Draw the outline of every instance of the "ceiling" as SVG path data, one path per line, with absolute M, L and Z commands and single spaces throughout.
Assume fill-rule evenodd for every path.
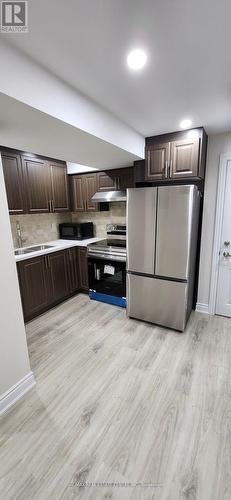
M 76 157 L 82 165 L 82 171 L 78 165 L 72 167 L 76 172 L 89 171 L 84 165 L 90 165 L 94 169 L 101 170 L 129 166 L 138 158 L 135 155 L 82 130 L 68 124 L 6 95 L 0 92 L 0 145 L 35 153 L 54 158 L 76 162 Z
M 231 0 L 141 0 L 56 0 L 29 0 L 29 34 L 1 34 L 7 40 L 57 76 L 92 99 L 111 112 L 135 130 L 145 136 L 176 130 L 182 118 L 189 117 L 193 118 L 193 126 L 203 125 L 210 134 L 231 130 L 231 87 L 230 34 Z M 129 50 L 137 47 L 143 47 L 148 53 L 148 63 L 144 70 L 137 73 L 130 72 L 126 66 L 125 56 Z

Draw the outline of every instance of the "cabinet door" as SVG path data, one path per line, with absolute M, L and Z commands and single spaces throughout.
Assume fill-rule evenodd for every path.
M 168 170 L 170 158 L 170 143 L 165 143 L 161 144 L 156 144 L 149 146 L 146 150 L 145 175 L 146 180 L 153 180 L 164 179 L 168 177 Z
M 97 190 L 100 191 L 106 191 L 117 190 L 117 182 L 116 184 L 117 179 L 115 173 L 114 174 L 112 170 L 109 174 L 109 172 L 98 172 L 97 177 Z
M 84 212 L 85 210 L 85 198 L 84 181 L 84 177 L 80 175 L 76 175 L 78 176 L 72 176 L 71 179 L 71 190 L 72 206 L 72 210 L 76 212 Z
M 7 197 L 9 210 L 10 214 L 21 214 L 26 213 L 26 197 L 23 180 L 23 176 L 22 165 L 20 155 L 12 153 L 2 152 L 2 161 Z
M 129 168 L 124 168 L 117 170 L 117 185 L 119 190 L 124 190 L 128 188 L 133 188 L 134 186 L 134 171 L 133 167 L 127 167 Z
M 84 176 L 85 186 L 85 205 L 86 211 L 93 212 L 97 211 L 98 208 L 97 203 L 92 202 L 91 197 L 96 193 L 97 189 L 97 178 L 95 173 L 91 174 L 87 174 Z
M 22 157 L 22 160 L 24 168 L 26 184 L 27 191 L 27 195 L 28 213 L 48 213 L 50 210 L 49 201 L 51 198 L 51 177 L 49 165 L 42 159 L 34 158 Z
M 78 248 L 74 247 L 67 250 L 68 261 L 69 275 L 69 281 L 70 293 L 72 293 L 78 290 L 79 288 L 79 259 Z
M 170 178 L 179 178 L 196 177 L 198 176 L 199 160 L 199 151 L 200 141 L 197 137 L 196 139 L 191 139 L 175 141 L 171 144 L 171 157 Z
M 66 250 L 50 253 L 46 256 L 48 264 L 50 285 L 49 290 L 49 303 L 51 304 L 60 300 L 64 298 L 69 295 L 70 291 L 69 286 L 68 261 L 67 254 Z
M 49 288 L 46 261 L 45 256 L 41 256 L 19 262 L 18 261 L 17 265 L 22 303 L 25 320 L 30 319 L 48 306 Z
M 79 287 L 80 289 L 88 291 L 89 290 L 88 273 L 87 251 L 87 249 L 83 247 L 84 248 L 79 247 L 78 249 L 79 263 Z
M 52 212 L 65 212 L 69 211 L 69 202 L 68 185 L 67 170 L 66 166 L 60 163 L 54 162 L 49 162 L 51 170 L 52 190 Z

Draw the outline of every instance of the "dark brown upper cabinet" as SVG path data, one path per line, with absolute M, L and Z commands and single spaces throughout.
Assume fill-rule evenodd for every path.
M 76 212 L 84 212 L 85 210 L 85 198 L 84 185 L 85 181 L 84 180 L 84 176 L 80 175 L 73 175 L 70 180 L 71 194 L 71 198 L 72 210 Z
M 147 150 L 146 177 L 149 180 L 159 180 L 168 177 L 168 171 L 170 160 L 170 144 L 168 143 L 159 144 L 157 143 L 152 146 Z
M 60 161 L 40 157 L 30 153 L 23 153 L 19 151 L 9 150 L 2 148 L 1 152 L 6 189 L 10 214 L 35 213 L 43 213 L 56 212 L 60 213 L 69 211 L 69 195 L 67 169 L 66 164 Z
M 199 173 L 199 154 L 200 142 L 198 138 L 196 139 L 190 139 L 175 141 L 171 143 L 171 149 L 170 172 L 170 178 L 174 178 L 197 177 Z
M 23 173 L 23 169 L 20 155 L 12 152 L 2 152 L 2 162 L 7 196 L 9 212 L 12 215 L 17 214 L 23 214 L 27 212 L 27 207 L 25 193 L 25 189 Z
M 160 181 L 173 180 L 202 179 L 204 178 L 206 157 L 207 140 L 207 136 L 203 128 L 194 129 L 146 138 L 145 159 L 145 181 Z
M 97 177 L 98 185 L 96 190 L 101 191 L 123 190 L 127 188 L 134 187 L 134 178 L 133 167 L 126 167 L 128 168 L 114 169 L 104 172 L 98 172 Z
M 129 167 L 125 168 L 117 169 L 114 171 L 116 176 L 117 188 L 119 190 L 125 190 L 125 189 L 134 187 L 134 168 L 132 167 Z
M 22 160 L 24 169 L 26 186 L 27 196 L 27 203 L 28 213 L 48 213 L 52 211 L 50 199 L 51 187 L 51 173 L 46 161 L 35 157 L 26 157 L 22 156 Z
M 97 190 L 97 176 L 96 172 L 91 174 L 75 175 L 71 176 L 70 184 L 71 188 L 72 210 L 76 212 L 94 212 L 98 210 L 97 204 L 92 202 L 91 199 Z
M 118 190 L 117 183 L 117 177 L 115 171 L 111 171 L 105 172 L 101 171 L 103 172 L 98 172 L 97 177 L 97 190 L 100 191 L 107 191 Z
M 50 195 L 51 202 L 51 206 L 52 212 L 56 212 L 60 213 L 63 212 L 67 212 L 70 210 L 69 201 L 69 197 L 68 180 L 66 164 L 55 162 L 50 161 L 48 162 L 51 172 L 51 197 Z
M 130 187 L 134 187 L 134 171 L 133 167 L 126 167 L 128 168 L 116 169 L 105 172 L 104 171 L 90 174 L 80 174 L 72 175 L 70 181 L 71 198 L 72 210 L 76 212 L 94 212 L 98 210 L 98 204 L 91 201 L 92 197 L 97 191 L 101 191 L 124 190 Z
M 85 204 L 86 202 L 85 210 L 90 212 L 94 212 L 97 211 L 98 207 L 96 203 L 92 202 L 91 197 L 96 193 L 97 189 L 97 178 L 95 173 L 91 173 L 93 174 L 86 174 L 85 177 Z

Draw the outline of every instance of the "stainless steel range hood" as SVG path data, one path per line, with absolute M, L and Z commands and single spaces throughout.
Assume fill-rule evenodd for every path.
M 96 203 L 107 202 L 117 202 L 126 201 L 126 190 L 122 191 L 114 191 L 98 192 L 97 191 L 91 199 L 91 200 Z

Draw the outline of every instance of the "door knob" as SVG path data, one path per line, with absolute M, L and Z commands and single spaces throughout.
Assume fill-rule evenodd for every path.
M 226 258 L 231 257 L 231 254 L 228 252 L 224 251 L 223 254 L 224 257 Z

